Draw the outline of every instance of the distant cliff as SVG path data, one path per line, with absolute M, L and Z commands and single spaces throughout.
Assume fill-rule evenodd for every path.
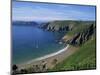
M 13 25 L 22 26 L 37 26 L 39 24 L 37 22 L 31 21 L 13 21 L 12 23 Z

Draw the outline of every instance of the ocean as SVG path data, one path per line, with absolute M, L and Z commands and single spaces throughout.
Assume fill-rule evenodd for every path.
M 65 46 L 63 44 L 59 44 L 58 40 L 60 40 L 64 35 L 64 33 L 46 31 L 46 30 L 39 28 L 35 26 L 27 26 L 23 25 L 25 26 L 21 25 L 23 26 L 19 25 L 12 25 L 12 64 L 18 64 L 26 62 L 40 57 L 56 52 L 64 48 Z

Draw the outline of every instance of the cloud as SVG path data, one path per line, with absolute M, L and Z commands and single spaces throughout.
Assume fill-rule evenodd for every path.
M 15 5 L 13 4 L 14 5 L 12 11 L 13 16 L 13 20 L 66 20 L 64 19 L 68 20 L 71 19 L 78 20 L 76 19 L 83 20 L 94 20 L 95 18 L 95 12 L 94 8 L 90 9 L 89 10 L 89 6 L 85 7 L 87 6 L 83 6 L 67 5 L 53 4 L 49 4 L 33 3 L 22 3 L 18 2 L 20 3 L 15 3 Z M 87 9 L 88 7 L 88 11 Z

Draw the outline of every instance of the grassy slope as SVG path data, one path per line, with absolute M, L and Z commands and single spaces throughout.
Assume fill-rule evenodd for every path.
M 90 25 L 86 25 L 78 24 L 79 25 L 75 25 L 72 31 L 70 31 L 66 34 L 72 36 L 79 32 L 81 33 L 82 32 L 88 28 L 89 26 Z
M 96 67 L 96 50 L 95 46 L 96 48 L 95 43 L 95 35 L 96 34 L 92 35 L 93 36 L 93 40 L 89 39 L 91 40 L 89 40 L 81 46 L 80 45 L 79 50 L 77 50 L 74 54 L 70 56 L 62 62 L 57 64 L 54 68 L 49 71 L 54 71 L 69 70 L 76 70 L 91 69 L 95 69 Z M 80 22 L 75 22 L 75 25 L 73 21 L 72 24 L 74 24 L 74 27 L 71 32 L 70 30 L 65 36 L 65 37 L 67 40 L 74 36 L 76 33 L 80 32 L 81 33 L 85 31 L 83 30 L 87 30 L 89 26 L 88 24 L 90 23 L 82 22 L 78 21 Z M 65 23 L 64 26 L 65 24 L 66 26 L 66 22 L 63 22 Z M 62 24 L 58 24 L 59 26 Z M 67 22 L 67 23 L 71 23 L 69 22 Z M 57 23 L 59 23 L 58 21 Z M 95 24 L 94 22 L 93 24 Z
M 70 39 L 75 36 L 75 34 L 80 32 L 81 33 L 89 27 L 89 25 L 86 25 L 78 24 L 74 26 L 73 30 L 70 31 L 64 36 L 68 41 L 68 39 Z M 65 37 L 70 37 L 68 38 Z
M 95 46 L 96 48 L 95 43 L 95 39 L 94 37 L 92 41 L 91 39 L 89 40 L 81 46 L 77 52 L 70 56 L 65 60 L 61 63 L 57 64 L 53 69 L 53 71 L 69 70 L 74 70 L 89 69 L 95 69 L 96 67 L 96 54 L 95 56 L 96 53 Z

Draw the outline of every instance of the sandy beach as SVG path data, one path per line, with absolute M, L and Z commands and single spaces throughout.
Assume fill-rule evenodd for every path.
M 53 64 L 53 62 L 56 58 L 57 61 L 56 64 L 62 61 L 76 51 L 76 49 L 72 47 L 69 46 L 71 45 L 67 45 L 66 47 L 54 53 L 46 55 L 42 57 L 32 60 L 29 61 L 22 64 L 17 65 L 19 66 L 19 70 L 22 69 L 27 69 L 33 66 L 34 65 L 40 65 L 44 63 L 42 62 L 45 62 L 48 69 L 49 67 L 49 69 L 55 66 L 55 64 Z

